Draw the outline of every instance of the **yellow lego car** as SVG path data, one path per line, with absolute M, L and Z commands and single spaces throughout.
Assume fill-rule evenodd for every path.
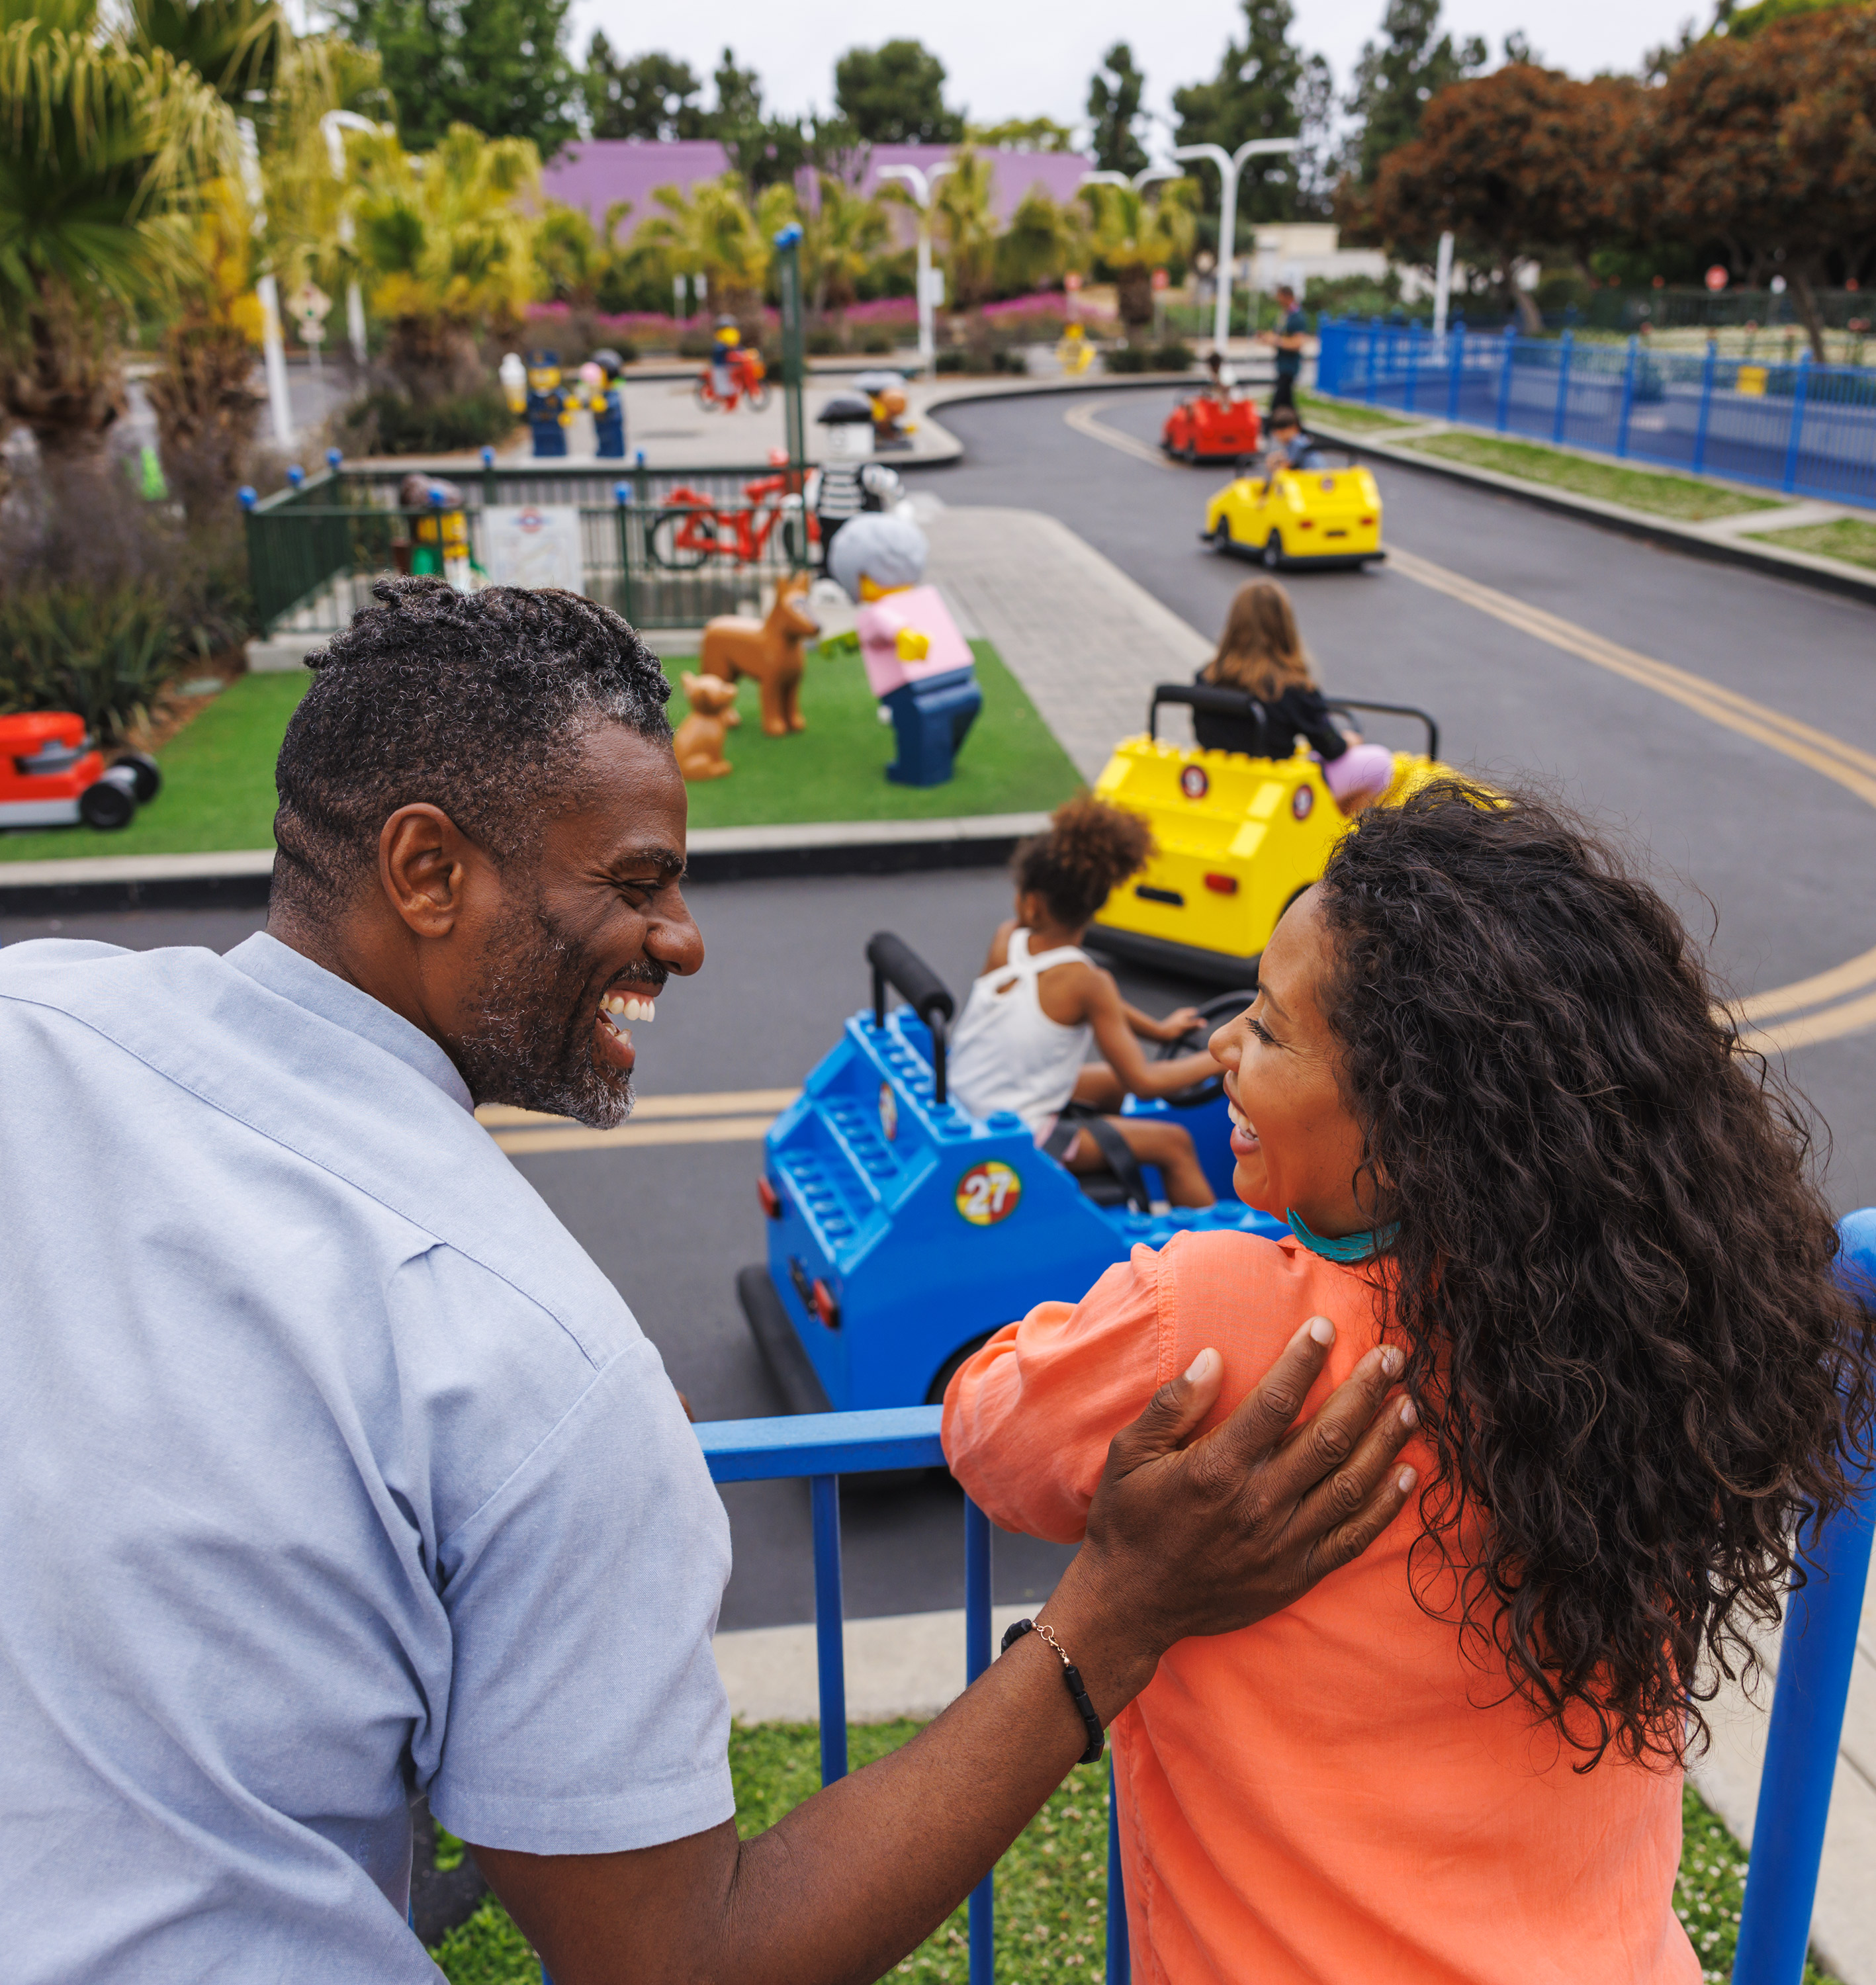
M 1157 739 L 1157 712 L 1164 704 L 1184 705 L 1240 717 L 1262 709 L 1242 691 L 1200 684 L 1162 684 L 1153 691 L 1147 732 L 1118 744 L 1094 788 L 1099 797 L 1145 816 L 1153 829 L 1156 850 L 1145 870 L 1114 890 L 1093 923 L 1089 941 L 1102 950 L 1158 971 L 1228 986 L 1253 986 L 1260 954 L 1285 909 L 1321 875 L 1334 845 L 1354 823 L 1342 812 L 1324 780 L 1323 765 L 1299 740 L 1289 758 L 1255 757 L 1242 752 L 1187 748 Z M 1410 717 L 1426 727 L 1424 753 L 1395 752 L 1394 780 L 1376 804 L 1393 804 L 1447 769 L 1437 764 L 1438 727 L 1430 714 L 1411 707 L 1330 698 L 1330 709 Z
M 1252 463 L 1242 464 L 1238 475 L 1209 500 L 1201 540 L 1216 549 L 1258 557 L 1270 569 L 1364 566 L 1386 557 L 1380 544 L 1382 508 L 1378 487 L 1368 469 L 1352 462 L 1342 468 L 1279 469 L 1270 475 Z

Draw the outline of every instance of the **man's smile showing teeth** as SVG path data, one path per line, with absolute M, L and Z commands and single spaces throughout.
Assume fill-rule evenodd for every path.
M 641 1022 L 649 1023 L 655 1017 L 655 999 L 614 993 L 602 1000 L 601 1012 L 618 1033 L 625 1034 L 627 1023 Z

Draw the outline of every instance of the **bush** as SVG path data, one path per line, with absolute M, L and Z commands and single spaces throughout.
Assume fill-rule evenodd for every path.
M 159 692 L 198 658 L 183 643 L 166 590 L 153 581 L 131 579 L 101 591 L 70 583 L 0 591 L 0 714 L 51 710 L 76 711 L 94 734 L 113 741 L 147 719 Z
M 807 330 L 805 338 L 805 350 L 809 356 L 829 356 L 839 352 L 842 348 L 839 334 L 832 327 L 820 325 Z
M 859 343 L 859 348 L 862 355 L 889 355 L 894 349 L 893 340 L 884 331 L 875 330 L 865 333 Z
M 392 391 L 375 391 L 348 408 L 340 423 L 341 444 L 348 453 L 398 455 L 451 452 L 501 442 L 511 432 L 516 421 L 499 387 L 491 385 L 471 395 L 416 403 Z
M 681 358 L 700 360 L 711 358 L 715 349 L 714 339 L 708 331 L 686 331 L 680 337 L 677 346 L 677 353 Z
M 1195 356 L 1192 348 L 1182 339 L 1175 337 L 1154 348 L 1152 353 L 1153 369 L 1168 371 L 1185 371 L 1192 367 Z
M 1112 374 L 1141 374 L 1151 369 L 1151 354 L 1147 347 L 1130 342 L 1109 347 L 1103 354 L 1105 370 Z

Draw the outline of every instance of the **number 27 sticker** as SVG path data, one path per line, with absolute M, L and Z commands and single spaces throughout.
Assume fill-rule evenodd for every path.
M 1009 1166 L 999 1161 L 987 1161 L 973 1167 L 958 1180 L 955 1197 L 957 1210 L 968 1222 L 982 1228 L 1005 1219 L 1017 1209 L 1022 1191 L 1020 1177 Z

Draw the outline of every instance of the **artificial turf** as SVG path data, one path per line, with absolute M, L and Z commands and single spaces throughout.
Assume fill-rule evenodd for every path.
M 729 776 L 691 784 L 689 821 L 692 828 L 837 821 L 907 820 L 1047 810 L 1073 794 L 1082 784 L 1073 765 L 991 645 L 973 643 L 983 705 L 956 758 L 954 778 L 937 787 L 914 788 L 893 784 L 884 774 L 895 754 L 893 732 L 881 723 L 857 650 L 808 649 L 799 701 L 807 728 L 781 738 L 769 738 L 761 729 L 758 686 L 746 679 L 738 685 L 739 726 L 728 733 L 725 756 L 735 769 Z M 670 712 L 674 725 L 688 712 L 679 680 L 697 658 L 673 654 L 664 659 L 674 689 Z
M 1087 1985 L 1104 1974 L 1108 1779 L 1105 1764 L 1076 1768 L 998 1866 L 996 1893 L 997 1975 L 1011 1982 L 1076 1979 Z M 1683 1792 L 1683 1845 L 1673 1904 L 1692 1940 L 1704 1980 L 1719 1985 L 1730 1976 L 1747 1862 L 1747 1852 L 1690 1786 Z M 734 1728 L 729 1749 L 739 1831 L 745 1838 L 773 1824 L 819 1787 L 819 1733 L 816 1725 L 770 1724 Z M 491 1898 L 432 1951 L 452 1985 L 537 1985 L 540 1963 L 499 1903 Z M 962 1909 L 889 1976 L 924 1985 L 961 1985 L 969 1975 L 966 1913 Z M 921 1726 L 903 1721 L 849 1727 L 849 1755 L 854 1769 L 898 1748 Z M 1829 1973 L 1807 1961 L 1803 1985 L 1837 1985 Z
M 895 754 L 891 731 L 881 724 L 857 653 L 809 653 L 801 703 L 809 728 L 779 740 L 761 731 L 758 687 L 747 680 L 739 686 L 740 727 L 730 731 L 726 753 L 733 774 L 689 787 L 691 828 L 939 818 L 1044 811 L 1074 794 L 1081 784 L 1074 767 L 993 647 L 973 643 L 984 705 L 957 758 L 954 778 L 940 787 L 913 788 L 888 782 L 883 771 Z M 288 717 L 312 678 L 301 670 L 239 677 L 158 753 L 164 789 L 122 830 L 107 833 L 83 827 L 0 833 L 0 862 L 262 849 L 272 846 L 274 763 Z M 696 657 L 673 655 L 664 660 L 674 688 L 670 714 L 674 725 L 688 712 L 678 679 Z
M 1397 428 L 1418 425 L 1416 420 L 1358 402 L 1329 398 L 1316 394 L 1299 392 L 1296 395 L 1298 411 L 1306 425 L 1326 422 L 1355 431 Z
M 0 862 L 265 849 L 273 845 L 272 821 L 277 804 L 273 771 L 287 719 L 312 679 L 308 671 L 240 676 L 156 754 L 163 774 L 163 789 L 122 829 L 106 833 L 84 826 L 0 833 Z
M 1689 522 L 1780 507 L 1779 501 L 1750 495 L 1710 481 L 1601 462 L 1535 443 L 1454 431 L 1403 439 L 1401 448 L 1654 514 Z

